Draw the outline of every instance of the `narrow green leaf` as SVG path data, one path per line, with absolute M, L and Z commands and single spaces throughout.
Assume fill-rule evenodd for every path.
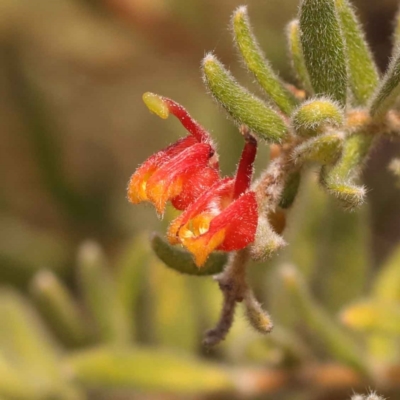
M 290 22 L 287 27 L 287 36 L 288 46 L 291 58 L 293 68 L 295 72 L 298 81 L 301 86 L 308 94 L 312 94 L 313 92 L 312 86 L 310 82 L 310 79 L 305 62 L 300 37 L 300 31 L 299 22 L 297 19 Z
M 100 340 L 120 344 L 126 344 L 129 340 L 131 336 L 129 318 L 121 301 L 117 294 L 116 285 L 109 271 L 105 257 L 99 245 L 94 242 L 86 242 L 81 247 L 78 256 L 78 268 L 81 291 L 87 308 L 94 320 Z
M 400 333 L 400 303 L 395 303 L 381 302 L 373 300 L 364 300 L 348 306 L 341 312 L 340 317 L 342 322 L 347 326 L 355 330 L 366 332 L 371 332 L 399 337 Z
M 380 269 L 374 281 L 373 290 L 373 294 L 376 299 L 392 302 L 400 302 L 400 245 L 398 245 L 393 252 L 388 258 Z
M 379 119 L 385 115 L 395 103 L 400 93 L 400 48 L 398 48 L 377 90 L 371 100 L 370 111 L 372 117 Z
M 191 276 L 178 273 L 170 269 L 165 267 L 164 263 L 154 257 L 153 260 L 147 265 L 148 271 L 147 282 L 141 287 L 148 292 L 148 317 L 147 331 L 151 329 L 153 334 L 149 335 L 147 332 L 146 338 L 152 340 L 158 345 L 166 348 L 193 353 L 198 350 L 199 342 L 198 320 L 199 315 L 196 311 L 195 300 L 193 296 L 193 287 L 202 279 L 195 279 Z M 147 300 L 142 292 L 139 314 L 143 311 L 143 302 Z M 143 327 L 143 321 L 147 322 L 139 316 L 139 322 L 141 325 L 139 329 Z
M 311 83 L 316 95 L 324 95 L 339 102 L 342 106 L 346 106 L 347 84 L 347 66 L 345 50 L 345 42 L 342 34 L 338 17 L 335 8 L 334 0 L 303 0 L 300 7 L 300 19 L 301 41 L 305 62 L 310 78 Z
M 364 106 L 371 97 L 379 82 L 379 78 L 378 71 L 360 25 L 355 14 L 353 9 L 348 0 L 335 0 L 335 3 L 346 45 L 345 50 L 347 54 L 348 66 L 348 71 L 349 85 L 355 100 L 355 105 L 360 106 Z
M 36 304 L 39 310 L 43 316 L 51 326 L 53 330 L 64 343 L 70 346 L 74 346 L 81 345 L 87 342 L 90 336 L 87 327 L 78 307 L 68 290 L 57 278 L 51 271 L 43 270 L 38 273 L 31 284 L 31 293 Z
M 291 173 L 287 177 L 279 205 L 282 209 L 287 209 L 291 207 L 297 195 L 301 179 L 301 175 L 300 171 L 295 171 Z
M 293 305 L 306 323 L 325 345 L 325 349 L 336 359 L 356 369 L 364 374 L 368 374 L 369 372 L 363 355 L 357 346 L 325 312 L 325 311 L 312 297 L 297 271 L 292 266 L 285 266 L 282 270 L 281 274 L 286 288 L 292 300 Z
M 293 114 L 291 119 L 293 127 L 298 135 L 305 137 L 315 136 L 316 135 L 322 133 L 327 126 L 338 128 L 342 126 L 344 121 L 344 113 L 342 108 L 337 103 L 325 98 L 315 98 L 305 102 L 300 106 L 297 109 Z
M 280 80 L 273 70 L 269 63 L 266 59 L 252 31 L 248 15 L 246 6 L 240 6 L 234 13 L 232 17 L 232 23 L 235 42 L 244 60 L 246 66 L 254 75 L 258 82 L 272 100 L 285 114 L 289 115 L 297 103 L 296 99 Z
M 194 262 L 192 255 L 188 252 L 178 247 L 171 245 L 157 233 L 153 233 L 151 236 L 151 246 L 157 256 L 166 266 L 179 272 L 185 274 L 200 276 L 214 275 L 220 273 L 223 269 L 227 261 L 227 253 L 215 252 L 211 254 L 203 267 L 199 268 Z
M 334 163 L 340 156 L 344 140 L 344 136 L 343 132 L 336 132 L 334 131 L 311 138 L 302 143 L 293 150 L 292 157 L 296 164 L 302 164 L 308 161 L 317 162 L 323 165 Z
M 66 359 L 66 367 L 70 369 L 78 382 L 86 388 L 95 389 L 127 389 L 149 391 L 183 393 L 205 393 L 233 389 L 233 380 L 229 373 L 217 365 L 183 356 L 157 348 L 134 348 L 122 351 L 106 348 L 99 348 L 74 354 Z
M 371 266 L 369 250 L 371 239 L 369 235 L 368 212 L 367 207 L 346 214 L 333 198 L 328 197 L 328 205 L 320 219 L 321 231 L 313 242 L 317 249 L 317 267 L 312 277 L 312 285 L 313 291 L 327 310 L 335 314 L 348 303 L 363 295 L 367 286 Z
M 118 296 L 127 315 L 133 316 L 139 300 L 140 291 L 143 285 L 146 270 L 152 256 L 152 252 L 149 244 L 148 235 L 145 233 L 128 240 L 123 246 L 116 261 L 116 288 Z M 136 319 L 132 317 L 130 320 L 130 325 L 132 332 L 132 336 L 134 336 L 137 328 L 136 323 Z
M 209 54 L 203 59 L 202 67 L 204 82 L 216 100 L 227 112 L 237 124 L 246 124 L 250 130 L 261 138 L 273 142 L 280 142 L 285 136 L 287 132 L 287 128 L 283 119 L 278 113 L 268 106 L 260 99 L 254 96 L 244 88 L 237 83 L 231 74 L 214 55 Z

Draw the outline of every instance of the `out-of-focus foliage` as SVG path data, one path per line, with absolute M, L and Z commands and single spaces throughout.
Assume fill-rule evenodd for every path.
M 181 127 L 152 118 L 141 102 L 141 94 L 150 89 L 180 100 L 216 136 L 222 157 L 223 172 L 233 171 L 240 145 L 231 139 L 235 130 L 204 93 L 198 64 L 206 49 L 216 49 L 226 65 L 231 64 L 241 82 L 252 85 L 234 62 L 226 22 L 239 1 L 127 0 L 0 0 L 0 104 L 2 125 L 0 139 L 0 283 L 0 397 L 7 400 L 156 398 L 169 399 L 232 398 L 236 394 L 263 399 L 268 392 L 277 399 L 347 399 L 354 389 L 360 391 L 374 384 L 392 399 L 398 395 L 399 368 L 398 329 L 399 301 L 398 250 L 394 249 L 399 237 L 399 195 L 387 188 L 396 178 L 386 171 L 389 157 L 399 145 L 383 145 L 371 156 L 370 207 L 345 215 L 317 188 L 312 175 L 302 181 L 285 238 L 292 244 L 272 263 L 251 265 L 251 277 L 259 297 L 274 317 L 276 327 L 269 337 L 262 337 L 250 329 L 241 314 L 226 341 L 217 349 L 207 353 L 200 346 L 202 333 L 218 318 L 220 295 L 212 279 L 182 276 L 168 269 L 149 252 L 148 233 L 160 224 L 146 207 L 131 208 L 125 200 L 125 187 L 130 174 L 145 157 L 180 135 Z M 298 0 L 249 1 L 257 37 L 275 67 L 286 80 L 293 81 L 286 58 L 284 26 L 297 13 Z M 379 2 L 357 1 L 376 52 L 385 61 L 390 21 L 398 3 L 387 0 Z M 298 272 L 288 278 L 286 264 L 296 265 Z M 257 163 L 264 166 L 268 151 L 261 150 Z M 96 240 L 79 248 L 82 242 L 89 238 Z M 352 354 L 363 354 L 354 364 Z M 290 282 L 300 285 L 295 293 Z M 359 374 L 345 364 L 358 368 Z

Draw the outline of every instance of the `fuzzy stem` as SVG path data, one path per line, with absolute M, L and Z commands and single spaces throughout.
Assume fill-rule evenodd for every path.
M 232 254 L 230 259 L 223 273 L 222 273 L 215 278 L 218 283 L 223 295 L 223 306 L 221 312 L 220 318 L 216 326 L 212 329 L 206 332 L 203 344 L 208 347 L 214 346 L 224 340 L 232 325 L 237 302 L 242 302 L 248 290 L 248 286 L 246 280 L 246 267 L 249 260 L 249 250 L 246 248 Z

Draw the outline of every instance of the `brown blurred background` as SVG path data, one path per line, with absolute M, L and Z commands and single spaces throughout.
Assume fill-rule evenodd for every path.
M 206 52 L 214 50 L 240 81 L 260 95 L 258 89 L 243 69 L 233 46 L 228 26 L 231 12 L 244 1 L 230 0 L 0 0 L 0 180 L 0 281 L 25 289 L 36 270 L 50 266 L 70 279 L 78 245 L 88 237 L 99 241 L 112 260 L 130 238 L 139 232 L 164 229 L 168 221 L 160 223 L 151 207 L 130 205 L 124 196 L 128 179 L 137 166 L 151 154 L 185 134 L 177 120 L 162 121 L 148 112 L 141 100 L 142 93 L 150 91 L 170 97 L 183 104 L 198 121 L 210 130 L 218 143 L 222 169 L 225 174 L 233 172 L 240 149 L 236 129 L 207 94 L 201 81 L 200 62 Z M 387 169 L 387 163 L 400 149 L 398 144 L 386 142 L 373 151 L 365 176 L 369 191 L 372 253 L 372 263 L 377 267 L 400 238 L 400 193 Z M 256 34 L 270 62 L 287 82 L 293 82 L 287 55 L 284 30 L 286 24 L 297 15 L 298 0 L 248 0 L 249 13 Z M 356 4 L 381 71 L 386 67 L 391 51 L 391 34 L 398 0 L 365 1 L 357 0 Z M 267 161 L 267 149 L 263 149 L 257 160 L 258 169 Z
M 153 152 L 184 133 L 176 121 L 162 121 L 149 114 L 141 102 L 141 94 L 146 91 L 153 91 L 173 98 L 185 105 L 197 119 L 213 132 L 221 149 L 222 168 L 225 173 L 232 171 L 239 148 L 232 139 L 235 129 L 206 94 L 199 71 L 200 60 L 207 51 L 215 51 L 240 79 L 254 89 L 251 80 L 243 72 L 232 45 L 228 25 L 230 14 L 241 1 L 125 0 L 0 0 L 0 36 L 2 53 L 0 65 L 1 139 L 0 153 L 2 190 L 0 200 L 2 212 L 1 235 L 10 240 L 7 224 L 15 220 L 35 230 L 43 230 L 73 246 L 85 237 L 95 237 L 112 249 L 121 239 L 145 226 L 149 229 L 159 224 L 148 207 L 130 207 L 125 198 L 125 184 L 137 165 Z M 257 35 L 269 59 L 284 78 L 292 81 L 283 32 L 286 23 L 297 15 L 297 0 L 249 1 L 249 12 Z M 381 146 L 374 154 L 367 179 L 371 190 L 371 200 L 376 207 L 374 219 L 378 255 L 387 250 L 387 233 L 398 235 L 399 218 L 394 216 L 396 201 L 387 202 L 386 198 L 391 195 L 382 183 L 388 152 L 393 152 L 393 146 Z M 397 0 L 369 2 L 358 0 L 357 5 L 379 65 L 384 69 L 390 53 L 390 39 Z

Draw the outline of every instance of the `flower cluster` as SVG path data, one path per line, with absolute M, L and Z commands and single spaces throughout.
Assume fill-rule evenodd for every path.
M 168 200 L 177 209 L 184 212 L 170 224 L 168 231 L 168 239 L 171 244 L 180 244 L 193 254 L 196 265 L 202 266 L 211 252 L 215 250 L 232 251 L 244 248 L 254 241 L 258 218 L 257 202 L 255 193 L 249 190 L 253 171 L 253 165 L 257 148 L 256 140 L 248 133 L 244 133 L 245 144 L 235 177 L 221 178 L 219 170 L 218 157 L 214 145 L 208 132 L 192 118 L 184 108 L 170 99 L 150 93 L 145 93 L 143 97 L 145 103 L 151 111 L 166 119 L 170 113 L 177 117 L 189 133 L 189 135 L 148 158 L 133 174 L 128 185 L 128 198 L 134 205 L 145 200 L 153 203 L 159 215 L 163 214 Z

